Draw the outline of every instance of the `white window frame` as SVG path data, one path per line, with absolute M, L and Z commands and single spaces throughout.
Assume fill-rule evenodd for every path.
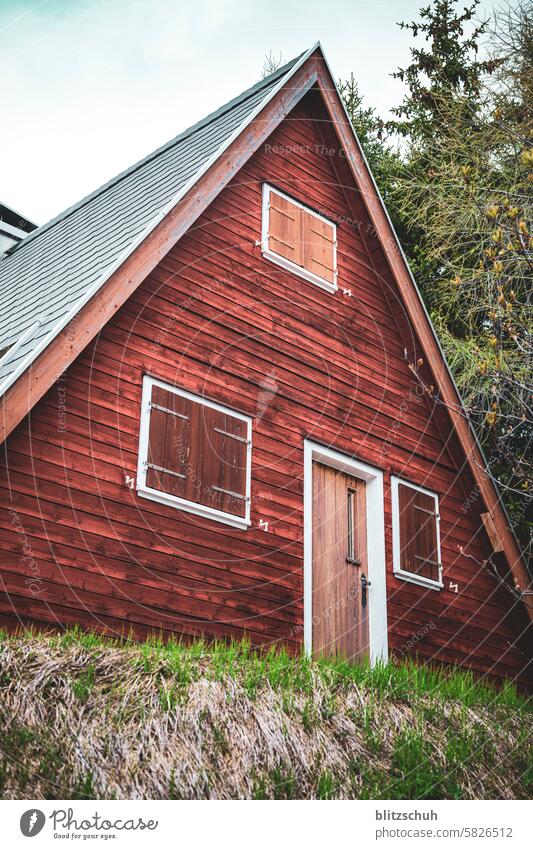
M 206 518 L 214 520 L 243 530 L 250 526 L 251 486 L 252 421 L 250 417 L 222 405 L 145 374 L 143 378 L 137 476 L 137 492 L 139 496 Z M 156 386 L 192 401 L 217 410 L 247 423 L 246 488 L 245 516 L 241 517 L 207 506 L 149 487 L 146 482 L 150 421 L 150 405 L 153 386 Z
M 304 646 L 306 654 L 310 656 L 312 652 L 313 611 L 312 606 L 312 577 L 313 555 L 312 551 L 313 529 L 313 463 L 318 462 L 365 481 L 366 487 L 367 539 L 368 578 L 370 582 L 368 602 L 369 632 L 369 654 L 371 664 L 388 661 L 388 635 L 384 515 L 383 474 L 381 470 L 333 448 L 305 439 L 304 444 Z
M 277 265 L 326 290 L 333 293 L 337 291 L 337 225 L 326 217 L 321 215 L 311 208 L 297 201 L 292 197 L 267 183 L 263 183 L 262 192 L 262 227 L 261 250 L 264 257 Z M 333 249 L 334 279 L 333 283 L 309 271 L 288 259 L 269 249 L 269 196 L 272 191 L 289 202 L 333 227 L 334 238 Z
M 392 475 L 391 480 L 392 519 L 393 559 L 393 573 L 397 578 L 428 588 L 439 590 L 443 588 L 443 569 L 441 552 L 439 498 L 437 494 L 402 478 Z M 401 568 L 400 527 L 399 484 L 410 488 L 434 499 L 435 504 L 437 547 L 437 553 L 439 565 L 439 581 L 434 580 Z

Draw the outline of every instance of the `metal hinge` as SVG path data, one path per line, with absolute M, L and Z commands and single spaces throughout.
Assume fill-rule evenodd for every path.
M 185 420 L 189 420 L 189 416 L 186 415 L 154 403 L 150 401 L 149 404 L 149 410 L 154 409 L 180 418 Z
M 428 558 L 419 555 L 415 555 L 415 559 L 419 560 L 430 565 L 436 566 L 440 569 L 442 568 L 442 564 L 437 561 L 434 561 Z
M 215 491 L 220 492 L 226 495 L 242 500 L 249 501 L 248 497 L 236 492 L 230 491 L 221 487 L 215 486 L 210 487 Z
M 215 426 L 214 431 L 223 435 L 231 438 L 235 440 L 246 444 L 250 444 L 250 440 L 235 434 L 233 434 Z
M 151 463 L 145 461 L 144 466 L 148 469 L 152 469 L 159 472 L 177 477 L 181 479 L 186 479 L 186 475 Z
M 427 514 L 436 517 L 434 518 L 439 518 L 439 515 L 433 510 L 428 509 L 415 504 L 413 509 L 416 509 Z

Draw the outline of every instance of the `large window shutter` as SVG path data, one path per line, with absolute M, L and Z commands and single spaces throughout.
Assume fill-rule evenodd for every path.
M 149 432 L 146 482 L 148 486 L 179 497 L 186 497 L 186 491 L 190 454 L 191 410 L 194 405 L 189 399 L 166 390 L 158 386 L 153 386 L 150 404 L 150 427 Z
M 203 445 L 201 467 L 201 478 L 206 500 L 202 502 L 214 508 L 233 515 L 244 517 L 246 513 L 246 479 L 248 444 L 247 422 L 212 408 L 204 408 Z
M 436 581 L 440 581 L 440 565 L 438 555 L 438 517 L 436 511 L 436 501 L 434 497 L 400 483 L 398 487 L 399 503 L 401 566 L 402 570 Z
M 248 421 L 211 406 L 155 384 L 151 388 L 149 411 L 150 415 L 146 464 L 146 487 L 236 517 L 245 518 L 247 514 L 247 465 L 249 461 Z

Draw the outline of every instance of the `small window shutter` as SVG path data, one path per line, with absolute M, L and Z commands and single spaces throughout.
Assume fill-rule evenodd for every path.
M 400 521 L 400 529 L 401 569 L 436 581 L 440 580 L 440 565 L 438 559 L 438 551 L 437 536 L 438 532 L 436 506 L 436 502 L 434 498 L 403 484 L 398 485 Z
M 270 189 L 269 194 L 269 228 L 268 246 L 270 250 L 296 264 L 320 278 L 331 283 L 335 283 L 335 229 L 333 225 Z
M 150 404 L 150 420 L 146 484 L 150 487 L 180 497 L 185 497 L 190 455 L 191 411 L 193 404 L 190 400 L 157 386 L 153 386 Z
M 330 283 L 334 283 L 335 277 L 335 252 L 334 248 L 335 240 L 335 231 L 334 226 L 312 214 L 302 211 L 302 239 L 304 259 L 303 265 L 307 270 Z
M 299 265 L 303 265 L 302 252 L 301 223 L 301 216 L 302 210 L 294 204 L 274 191 L 269 191 L 269 233 L 268 246 L 271 251 Z

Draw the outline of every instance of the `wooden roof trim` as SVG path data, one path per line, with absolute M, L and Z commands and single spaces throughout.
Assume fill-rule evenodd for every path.
M 529 589 L 531 580 L 515 537 L 508 524 L 506 515 L 499 493 L 485 470 L 486 463 L 471 425 L 466 417 L 463 404 L 404 254 L 343 104 L 325 58 L 321 56 L 318 62 L 319 67 L 317 84 L 325 103 L 328 114 L 346 154 L 346 158 L 398 287 L 410 319 L 449 415 L 482 498 L 489 512 L 516 586 L 524 591 Z M 530 618 L 533 622 L 533 597 L 527 595 L 522 597 Z

